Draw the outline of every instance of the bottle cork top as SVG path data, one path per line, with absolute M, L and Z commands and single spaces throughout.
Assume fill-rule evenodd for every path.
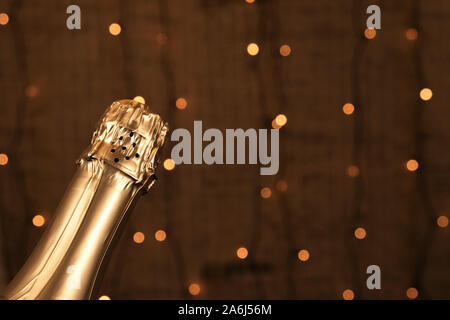
M 157 165 L 159 151 L 164 143 L 168 128 L 168 124 L 163 121 L 159 115 L 150 112 L 150 108 L 146 105 L 133 100 L 126 99 L 113 102 L 103 115 L 98 127 L 93 134 L 90 147 L 83 153 L 82 158 L 87 159 L 97 159 L 103 161 L 127 174 L 133 178 L 139 183 L 144 182 L 154 173 Z

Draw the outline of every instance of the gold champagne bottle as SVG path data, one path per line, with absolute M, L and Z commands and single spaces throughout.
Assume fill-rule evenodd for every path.
M 105 264 L 110 245 L 127 213 L 139 194 L 148 191 L 154 183 L 158 152 L 163 145 L 168 128 L 159 115 L 150 113 L 147 106 L 132 100 L 121 100 L 113 103 L 105 113 L 92 139 L 90 147 L 85 151 L 77 163 L 78 167 L 75 175 L 64 196 L 54 214 L 53 220 L 25 264 L 7 287 L 2 295 L 7 299 L 91 299 L 98 276 Z

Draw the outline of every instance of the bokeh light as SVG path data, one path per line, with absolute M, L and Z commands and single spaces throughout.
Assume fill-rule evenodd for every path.
M 238 258 L 243 259 L 247 258 L 248 254 L 248 250 L 244 247 L 239 247 L 241 248 L 237 249 L 236 254 Z
M 141 232 L 138 232 L 134 233 L 133 237 L 133 241 L 138 244 L 139 244 L 143 243 L 145 239 L 145 235 Z
M 109 31 L 111 35 L 116 36 L 120 34 L 121 30 L 121 26 L 117 23 L 111 23 L 109 27 Z
M 164 33 L 158 33 L 156 36 L 156 40 L 158 44 L 163 45 L 166 43 L 167 43 L 168 38 L 166 34 Z
M 406 292 L 406 296 L 410 299 L 416 299 L 418 297 L 418 293 L 419 294 L 417 289 L 413 287 L 409 287 L 411 288 L 408 288 Z
M 25 90 L 25 95 L 29 98 L 33 98 L 37 96 L 39 92 L 39 89 L 34 85 L 28 85 Z
M 33 225 L 37 227 L 42 227 L 45 223 L 45 218 L 41 215 L 35 215 L 32 220 Z
M 405 38 L 406 36 L 407 40 L 413 41 L 417 39 L 418 37 L 418 31 L 414 28 L 408 28 L 405 33 Z
M 347 289 L 343 291 L 342 296 L 344 300 L 353 300 L 354 298 L 354 294 L 353 290 L 349 289 Z
M 0 13 L 0 25 L 5 25 L 9 22 L 9 18 L 8 14 L 4 13 Z
M 365 228 L 359 227 L 355 229 L 354 234 L 355 237 L 360 240 L 364 239 L 366 236 L 366 230 L 364 229 Z
M 376 30 L 373 28 L 366 28 L 364 32 L 365 37 L 370 40 L 375 38 L 376 36 Z
M 298 259 L 304 262 L 308 260 L 309 260 L 310 255 L 308 250 L 304 249 L 303 249 L 298 252 Z
M 176 100 L 176 107 L 181 110 L 185 109 L 187 107 L 187 103 L 186 99 L 185 99 L 181 97 Z
M 175 164 L 174 160 L 173 160 L 169 158 L 165 160 L 163 164 L 164 168 L 169 171 L 173 170 L 175 168 Z
M 286 181 L 284 180 L 281 180 L 277 181 L 276 185 L 276 189 L 281 192 L 283 192 L 287 191 L 288 186 Z
M 350 103 L 346 103 L 342 108 L 343 112 L 347 115 L 349 115 L 353 114 L 353 113 L 355 109 L 354 105 Z
M 258 54 L 259 52 L 259 48 L 257 44 L 255 43 L 250 43 L 247 47 L 247 51 L 249 55 L 254 56 Z
M 285 57 L 290 55 L 291 51 L 291 50 L 290 46 L 285 44 L 280 47 L 280 52 L 281 56 L 284 56 Z
M 265 187 L 261 189 L 260 194 L 262 198 L 267 199 L 271 197 L 272 193 L 271 189 L 269 187 Z
M 3 153 L 1 153 L 0 156 L 0 165 L 3 166 L 7 164 L 9 160 L 7 155 Z
M 273 119 L 271 125 L 272 123 L 272 128 L 275 129 L 279 129 L 282 127 L 277 124 L 275 119 Z
M 101 295 L 103 296 L 100 296 L 98 300 L 111 300 L 111 298 L 110 297 L 106 295 Z
M 283 114 L 278 114 L 275 118 L 275 123 L 279 126 L 281 127 L 287 124 L 287 116 Z
M 448 217 L 444 216 L 439 216 L 437 219 L 437 225 L 442 228 L 446 228 L 448 226 L 449 222 L 449 221 Z
M 191 283 L 188 288 L 190 294 L 194 296 L 199 295 L 200 293 L 200 285 L 196 283 Z
M 417 170 L 419 168 L 419 164 L 417 160 L 413 159 L 411 159 L 406 162 L 406 167 L 408 171 L 412 171 L 412 172 Z
M 358 176 L 360 172 L 359 168 L 355 165 L 351 165 L 347 167 L 347 175 L 350 177 L 354 178 Z
M 155 232 L 155 239 L 160 242 L 164 241 L 166 238 L 166 233 L 165 231 L 160 229 Z
M 431 99 L 433 94 L 432 90 L 428 88 L 423 88 L 420 92 L 420 97 L 423 101 L 427 101 Z

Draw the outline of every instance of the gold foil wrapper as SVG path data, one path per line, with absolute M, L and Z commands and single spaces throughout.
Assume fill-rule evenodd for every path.
M 8 286 L 3 294 L 8 299 L 88 299 L 94 296 L 98 278 L 105 266 L 110 247 L 121 225 L 140 192 L 148 191 L 154 182 L 158 154 L 164 143 L 168 128 L 159 115 L 152 114 L 147 106 L 132 100 L 121 100 L 113 103 L 104 114 L 97 129 L 93 135 L 91 144 L 78 161 L 78 167 L 74 177 L 53 216 L 53 220 L 25 264 Z
M 92 138 L 91 145 L 85 153 L 84 158 L 93 158 L 101 160 L 133 177 L 137 183 L 145 182 L 155 171 L 156 161 L 157 154 L 164 142 L 168 128 L 159 115 L 150 113 L 149 107 L 133 100 L 121 100 L 113 103 L 110 108 L 106 111 L 98 128 L 94 133 Z

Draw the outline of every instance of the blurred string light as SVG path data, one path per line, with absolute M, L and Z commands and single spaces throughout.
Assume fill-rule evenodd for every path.
M 135 232 L 137 233 L 134 233 L 133 237 L 133 241 L 138 244 L 140 244 L 144 242 L 145 238 L 145 237 L 144 233 L 140 232 Z
M 412 172 L 416 171 L 419 167 L 419 165 L 418 161 L 414 159 L 411 159 L 406 162 L 406 166 L 407 170 Z
M 2 153 L 0 155 L 0 164 L 1 166 L 5 166 L 8 162 L 8 156 L 6 154 Z
M 120 34 L 121 32 L 121 26 L 117 23 L 111 23 L 109 27 L 109 31 L 111 35 L 116 36 Z
M 4 25 L 8 24 L 9 20 L 9 18 L 8 14 L 4 13 L 0 13 L 0 25 Z
M 418 293 L 419 294 L 417 289 L 413 287 L 409 287 L 411 288 L 408 288 L 406 292 L 406 296 L 410 299 L 416 299 L 418 297 Z
M 240 247 L 240 248 L 236 250 L 236 254 L 239 259 L 246 259 L 248 255 L 248 251 L 247 248 L 243 247 Z
M 346 103 L 342 108 L 343 112 L 347 115 L 349 115 L 353 114 L 355 109 L 354 105 L 350 103 Z
M 45 223 L 45 218 L 41 215 L 35 215 L 32 220 L 32 224 L 37 227 L 42 227 Z
M 145 104 L 145 99 L 141 96 L 135 96 L 133 99 L 133 100 L 142 104 Z
M 405 33 L 405 38 L 406 36 L 407 40 L 413 41 L 417 39 L 418 37 L 418 33 L 417 29 L 413 28 L 408 28 Z
M 365 238 L 367 234 L 365 229 L 361 227 L 359 227 L 355 229 L 354 234 L 355 238 L 359 239 L 360 240 L 364 239 Z
M 308 250 L 304 249 L 303 249 L 298 252 L 298 258 L 299 260 L 304 262 L 309 260 L 310 256 L 310 254 Z
M 263 187 L 260 192 L 261 197 L 265 199 L 267 199 L 271 197 L 272 193 L 271 189 L 268 187 Z
M 160 229 L 155 232 L 155 239 L 160 242 L 164 241 L 166 238 L 166 233 L 165 231 Z
M 156 36 L 156 40 L 158 44 L 163 45 L 167 43 L 168 39 L 167 35 L 164 33 L 158 33 Z
M 432 90 L 428 88 L 423 88 L 420 92 L 420 97 L 423 101 L 427 101 L 431 99 L 433 94 Z
M 33 85 L 28 85 L 25 89 L 25 95 L 29 98 L 33 98 L 37 96 L 39 92 L 37 86 Z
M 259 46 L 255 43 L 249 43 L 247 47 L 247 51 L 249 55 L 254 56 L 258 54 L 259 52 Z
M 449 221 L 448 217 L 444 216 L 439 216 L 437 219 L 437 225 L 442 228 L 446 228 L 448 226 L 449 222 Z
M 251 4 L 255 2 L 255 0 L 244 0 L 248 3 Z
M 169 158 L 165 160 L 163 164 L 164 168 L 169 171 L 173 170 L 175 168 L 175 164 L 174 160 L 173 160 Z
M 358 167 L 355 165 L 351 165 L 347 167 L 347 175 L 352 178 L 354 178 L 358 176 L 359 176 L 360 171 Z
M 106 295 L 103 295 L 99 297 L 98 300 L 111 300 L 111 298 L 110 297 Z
M 370 40 L 375 38 L 376 36 L 376 30 L 373 28 L 366 28 L 364 32 L 364 37 L 365 35 L 366 39 L 369 39 Z
M 277 181 L 276 185 L 276 189 L 281 192 L 283 192 L 287 191 L 288 186 L 286 181 L 284 180 L 281 180 Z
M 275 119 L 273 119 L 272 124 L 272 128 L 275 129 L 279 129 L 282 127 L 280 126 L 276 123 Z
M 280 50 L 280 55 L 284 57 L 286 57 L 290 55 L 291 51 L 291 50 L 290 46 L 285 44 L 281 46 L 279 52 Z
M 181 97 L 176 100 L 176 107 L 181 110 L 185 109 L 186 108 L 188 104 L 186 99 Z
M 191 283 L 188 288 L 189 293 L 194 296 L 199 295 L 201 290 L 200 285 L 197 283 Z
M 273 119 L 272 123 L 272 127 L 275 129 L 279 129 L 285 125 L 287 124 L 287 116 L 283 114 L 279 114 Z
M 354 298 L 354 294 L 353 290 L 349 289 L 347 289 L 343 291 L 342 296 L 344 300 L 353 300 Z
M 276 116 L 275 121 L 277 125 L 281 127 L 287 124 L 287 119 L 286 115 L 282 114 L 280 114 Z

